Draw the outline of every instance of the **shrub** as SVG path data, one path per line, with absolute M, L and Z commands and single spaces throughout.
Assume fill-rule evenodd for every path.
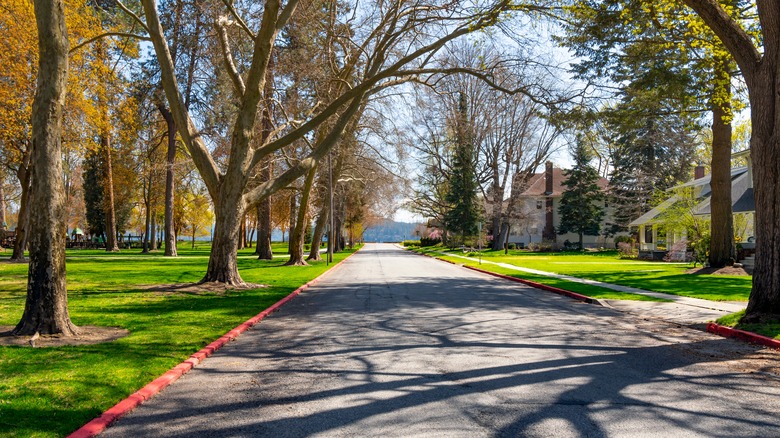
M 639 255 L 637 249 L 632 243 L 628 242 L 618 242 L 617 245 L 620 258 L 635 258 Z
M 528 247 L 532 252 L 550 252 L 558 250 L 552 242 L 544 241 L 546 242 L 534 243 L 530 243 Z
M 401 244 L 405 247 L 416 247 L 421 246 L 421 241 L 419 240 L 404 240 Z
M 427 237 L 429 238 L 422 237 L 419 242 L 420 246 L 426 247 L 427 246 L 433 246 L 437 245 L 441 243 L 441 239 L 439 238 L 433 238 Z
M 507 247 L 509 250 L 513 250 L 517 249 L 516 244 L 514 243 L 509 243 Z

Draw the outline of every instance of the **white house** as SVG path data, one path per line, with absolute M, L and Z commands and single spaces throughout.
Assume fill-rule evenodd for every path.
M 686 238 L 686 230 L 663 230 L 667 237 L 659 242 L 659 234 L 662 230 L 664 219 L 664 213 L 679 200 L 676 196 L 672 196 L 660 204 L 632 222 L 629 226 L 638 228 L 639 234 L 640 255 L 649 258 L 664 252 L 676 242 Z M 746 165 L 732 168 L 731 173 L 732 201 L 732 214 L 745 214 L 750 216 L 747 226 L 737 232 L 741 234 L 735 237 L 742 242 L 743 248 L 751 249 L 755 243 L 750 242 L 754 227 L 752 215 L 755 210 L 753 194 L 752 166 L 749 149 L 732 155 L 732 158 L 745 160 Z M 698 166 L 695 171 L 694 179 L 685 183 L 669 189 L 669 192 L 684 188 L 692 188 L 696 204 L 692 211 L 693 215 L 710 216 L 711 189 L 710 185 L 711 175 L 705 175 L 704 166 Z M 664 244 L 659 248 L 660 243 Z

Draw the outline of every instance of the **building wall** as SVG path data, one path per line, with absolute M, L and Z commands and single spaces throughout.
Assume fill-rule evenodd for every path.
M 545 203 L 546 197 L 539 197 L 533 198 L 529 197 L 524 199 L 521 211 L 526 215 L 528 219 L 516 220 L 511 229 L 509 239 L 509 243 L 522 244 L 525 248 L 531 243 L 543 243 L 543 232 L 545 224 Z M 615 248 L 614 237 L 595 236 L 583 235 L 583 243 L 586 248 Z M 562 245 L 567 240 L 576 244 L 580 239 L 575 232 L 556 236 L 556 243 Z M 560 197 L 553 197 L 553 225 L 557 228 L 560 223 L 560 215 L 558 211 Z M 612 219 L 614 209 L 608 206 L 605 210 L 604 218 L 602 220 L 602 230 Z

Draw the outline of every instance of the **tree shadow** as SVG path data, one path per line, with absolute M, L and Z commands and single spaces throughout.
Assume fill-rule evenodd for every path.
M 339 283 L 324 281 L 295 299 L 274 316 L 248 332 L 171 387 L 165 393 L 107 431 L 106 436 L 270 436 L 353 435 L 583 436 L 642 435 L 770 436 L 780 434 L 780 389 L 778 385 L 731 369 L 720 363 L 732 359 L 715 353 L 732 341 L 701 335 L 700 339 L 670 338 L 663 332 L 632 331 L 630 318 L 609 309 L 582 304 L 522 286 L 481 280 L 478 275 L 446 277 L 450 266 L 431 265 L 430 280 L 402 272 L 388 282 L 369 282 L 345 273 Z M 401 262 L 418 263 L 419 256 L 392 250 L 371 251 L 368 256 L 399 257 Z

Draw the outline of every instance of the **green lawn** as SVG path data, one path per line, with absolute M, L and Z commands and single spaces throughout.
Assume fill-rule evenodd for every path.
M 634 287 L 647 290 L 716 301 L 747 301 L 750 293 L 752 277 L 748 276 L 704 275 L 693 275 L 684 273 L 693 266 L 686 264 L 629 260 L 619 259 L 617 253 L 613 251 L 594 253 L 534 253 L 519 251 L 509 251 L 508 256 L 502 251 L 483 251 L 483 260 L 512 264 L 512 265 L 609 283 Z M 502 270 L 501 273 L 506 273 L 523 278 L 533 279 L 531 275 L 520 271 Z M 561 280 L 540 276 L 533 280 L 546 284 L 554 285 Z M 587 288 L 582 291 L 573 289 L 577 283 L 571 286 L 560 287 L 595 297 Z M 482 264 L 482 269 L 493 270 L 503 269 L 489 264 Z M 452 258 L 462 264 L 464 259 Z
M 222 294 L 156 293 L 144 291 L 141 285 L 195 282 L 204 275 L 208 260 L 208 246 L 203 244 L 191 251 L 188 245 L 181 245 L 179 258 L 166 258 L 159 254 L 141 255 L 138 250 L 126 250 L 119 253 L 107 253 L 103 251 L 69 250 L 67 264 L 70 314 L 75 325 L 120 326 L 131 331 L 128 337 L 109 343 L 88 346 L 45 348 L 0 347 L 0 437 L 17 436 L 62 436 L 68 434 L 242 322 L 258 313 L 327 269 L 324 261 L 308 267 L 283 267 L 286 258 L 259 262 L 250 248 L 239 253 L 239 269 L 244 281 L 267 284 L 268 288 Z M 27 265 L 0 262 L 0 325 L 14 325 L 20 320 L 24 305 Z M 274 247 L 275 254 L 284 253 L 285 244 Z M 334 256 L 338 262 L 350 253 L 345 252 Z

